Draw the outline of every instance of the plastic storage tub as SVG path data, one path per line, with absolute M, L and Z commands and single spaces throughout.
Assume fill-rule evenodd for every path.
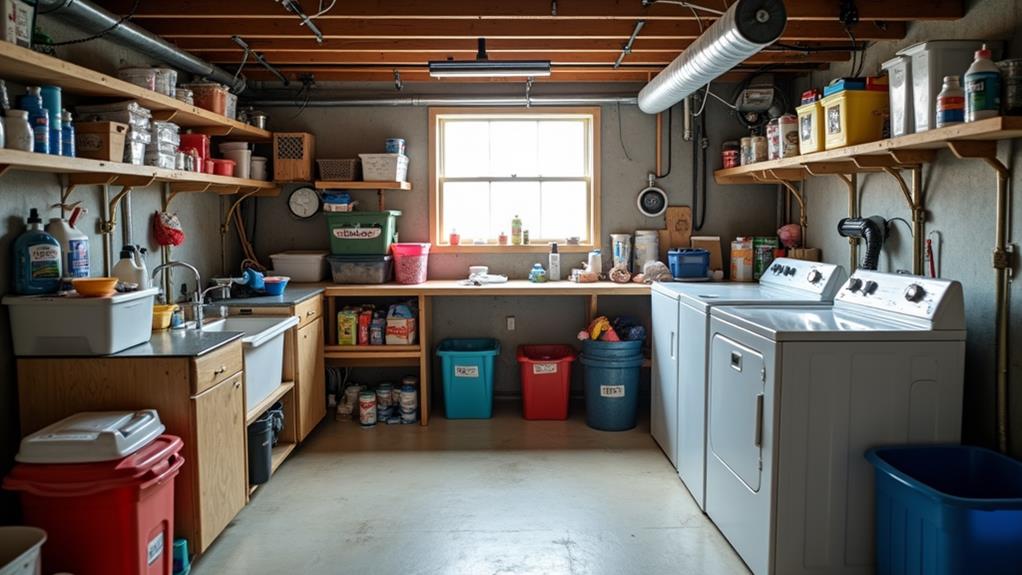
M 576 351 L 569 345 L 526 345 L 518 347 L 517 358 L 520 365 L 523 403 L 523 417 L 528 420 L 565 420 L 568 416 L 570 384 L 571 380 L 571 366 L 576 358 Z
M 41 548 L 46 540 L 46 532 L 36 527 L 14 526 L 0 526 L 0 575 L 42 575 L 41 558 Z
M 595 358 L 584 354 L 578 359 L 584 367 L 586 417 L 587 425 L 597 430 L 610 431 L 622 431 L 634 428 L 637 420 L 638 406 L 639 370 L 643 362 L 642 355 L 615 359 L 609 358 Z
M 164 435 L 136 452 L 119 460 L 76 464 L 17 464 L 4 481 L 4 489 L 19 492 L 25 523 L 46 530 L 48 543 L 42 551 L 45 573 L 70 572 L 79 575 L 97 575 L 115 573 L 123 575 L 170 575 L 172 571 L 172 550 L 174 527 L 174 480 L 185 460 L 179 453 L 183 445 L 179 437 Z
M 681 249 L 668 251 L 668 262 L 671 273 L 674 278 L 690 279 L 693 278 L 706 278 L 709 274 L 709 263 L 710 257 L 708 251 L 698 248 L 685 248 Z
M 391 281 L 393 267 L 391 255 L 350 255 L 348 256 L 331 256 L 327 258 L 331 265 L 333 282 L 339 284 L 382 284 Z
M 247 427 L 248 455 L 248 480 L 250 485 L 257 485 L 265 483 L 269 480 L 272 470 L 273 422 L 273 414 L 268 410 Z
M 406 181 L 409 158 L 402 154 L 359 154 L 362 164 L 363 180 L 368 181 Z
M 331 253 L 335 255 L 359 254 L 364 255 L 388 255 L 392 243 L 397 241 L 397 218 L 401 215 L 401 211 L 390 210 L 379 212 L 358 211 L 352 212 L 326 212 L 326 217 L 330 234 Z
M 148 341 L 151 336 L 152 310 L 155 296 L 159 291 L 157 287 L 138 291 L 100 298 L 86 298 L 74 296 L 5 296 L 2 301 L 9 307 L 13 338 L 15 356 L 102 355 L 112 354 Z
M 865 456 L 875 467 L 876 574 L 881 575 L 943 575 L 979 573 L 986 575 L 1019 574 L 1022 557 L 1022 463 L 987 449 L 968 446 L 908 446 L 870 449 Z
M 328 251 L 290 251 L 270 255 L 275 274 L 290 277 L 293 282 L 301 283 L 322 281 L 326 274 L 328 265 L 326 258 Z
M 826 97 L 821 101 L 824 111 L 825 146 L 828 150 L 880 140 L 883 136 L 884 120 L 889 110 L 889 97 L 886 92 L 867 90 L 846 90 Z
M 798 119 L 799 153 L 806 154 L 824 150 L 824 141 L 823 108 L 820 102 L 816 101 L 796 108 Z
M 974 59 L 974 52 L 980 49 L 984 42 L 980 40 L 934 40 L 913 45 L 898 51 L 897 55 L 910 57 L 911 95 L 915 132 L 921 132 L 936 127 L 935 119 L 937 95 L 941 92 L 944 76 L 953 75 L 963 77 Z M 996 46 L 988 43 L 989 47 L 996 52 Z
M 893 58 L 884 62 L 880 67 L 887 72 L 889 89 L 890 123 L 891 136 L 896 137 L 913 133 L 915 129 L 915 118 L 913 111 L 911 67 L 911 57 L 903 55 L 898 55 Z
M 496 339 L 483 338 L 479 339 L 447 339 L 439 344 L 437 354 L 441 361 L 446 418 L 451 419 L 487 419 L 492 417 L 494 375 L 494 359 L 500 352 L 500 343 Z
M 420 284 L 426 282 L 428 275 L 428 256 L 431 243 L 395 243 L 390 247 L 394 257 L 395 277 L 396 282 L 402 284 Z

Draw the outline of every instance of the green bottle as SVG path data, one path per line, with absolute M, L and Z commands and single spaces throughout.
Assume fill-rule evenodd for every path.
M 515 215 L 511 223 L 511 239 L 512 245 L 522 245 L 523 240 L 522 231 L 522 221 L 518 215 Z

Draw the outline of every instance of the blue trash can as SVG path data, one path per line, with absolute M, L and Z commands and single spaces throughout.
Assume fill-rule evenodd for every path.
M 623 341 L 583 340 L 582 344 L 583 348 L 582 353 L 594 359 L 628 359 L 641 354 L 643 340 Z
M 911 446 L 876 448 L 868 451 L 865 456 L 875 468 L 876 575 L 948 575 L 971 574 L 997 575 L 1018 574 L 1022 568 L 1022 463 L 987 449 L 967 446 Z
M 592 428 L 605 431 L 622 431 L 634 428 L 637 421 L 639 381 L 639 369 L 643 362 L 643 355 L 638 355 L 622 358 L 596 358 L 582 354 L 579 359 L 584 369 L 586 416 L 586 422 Z
M 437 350 L 437 354 L 441 361 L 445 407 L 445 414 L 448 419 L 487 419 L 492 417 L 494 370 L 494 359 L 500 352 L 500 343 L 496 339 L 482 338 L 478 339 L 447 339 L 441 342 Z

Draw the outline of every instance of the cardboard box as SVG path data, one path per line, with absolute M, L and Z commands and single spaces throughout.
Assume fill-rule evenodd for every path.
M 708 251 L 710 255 L 709 267 L 711 271 L 719 270 L 723 270 L 721 240 L 720 236 L 693 236 L 691 239 L 691 248 L 700 248 Z
M 388 317 L 386 321 L 386 328 L 385 343 L 389 345 L 414 345 L 417 341 L 417 320 L 414 318 L 404 318 Z
M 34 16 L 34 8 L 22 0 L 0 0 L 0 8 L 3 14 L 4 22 L 0 39 L 24 47 L 31 47 L 31 38 Z

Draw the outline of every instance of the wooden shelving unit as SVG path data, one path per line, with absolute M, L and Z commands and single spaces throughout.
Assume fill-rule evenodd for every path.
M 378 209 L 382 212 L 385 208 L 385 202 L 384 191 L 391 190 L 412 191 L 412 186 L 411 182 L 405 181 L 340 181 L 318 180 L 314 182 L 315 188 L 319 190 L 329 190 L 333 189 L 346 190 L 376 190 L 378 197 Z
M 250 425 L 272 406 L 294 388 L 294 381 L 285 381 L 272 393 L 266 398 L 250 410 L 248 412 L 246 416 L 246 425 Z

